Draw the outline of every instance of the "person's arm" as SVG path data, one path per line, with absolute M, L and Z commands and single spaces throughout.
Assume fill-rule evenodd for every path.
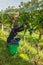
M 24 30 L 24 26 L 22 24 L 21 26 L 18 26 L 17 30 L 16 28 L 16 32 L 20 32 Z

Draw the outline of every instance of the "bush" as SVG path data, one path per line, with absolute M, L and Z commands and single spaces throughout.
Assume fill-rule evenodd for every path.
M 40 59 L 43 63 L 43 53 L 40 53 L 39 55 L 40 57 Z

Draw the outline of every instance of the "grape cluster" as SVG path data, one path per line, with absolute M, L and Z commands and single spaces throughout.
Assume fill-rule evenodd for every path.
M 30 29 L 30 34 L 31 36 L 34 32 L 33 29 Z

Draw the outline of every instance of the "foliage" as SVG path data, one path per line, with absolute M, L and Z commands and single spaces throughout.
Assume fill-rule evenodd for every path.
M 9 8 L 4 11 L 1 11 L 0 18 L 0 23 L 4 24 L 6 26 L 3 26 L 7 29 L 10 29 L 13 25 L 12 24 L 24 25 L 24 34 L 22 31 L 20 35 L 20 32 L 17 37 L 20 37 L 21 38 L 19 50 L 18 55 L 17 57 L 16 55 L 12 57 L 9 55 L 8 56 L 8 51 L 5 50 L 7 50 L 6 47 L 6 42 L 5 42 L 9 33 L 8 33 L 5 31 L 1 32 L 3 31 L 0 31 L 0 39 L 1 45 L 0 43 L 1 48 L 1 52 L 0 50 L 1 54 L 0 54 L 2 58 L 0 59 L 3 61 L 1 61 L 1 65 L 3 65 L 2 63 L 4 63 L 4 65 L 11 65 L 13 64 L 14 65 L 14 64 L 17 65 L 17 64 L 20 65 L 18 64 L 22 65 L 20 64 L 25 65 L 25 64 L 29 65 L 27 64 L 32 65 L 33 63 L 37 63 L 37 65 L 42 65 L 41 63 L 43 63 L 43 49 L 41 45 L 41 51 L 40 48 L 41 42 L 43 45 L 43 40 L 42 42 L 43 39 L 41 40 L 43 33 L 43 2 L 42 1 L 38 2 L 38 0 L 37 0 L 37 4 L 35 0 L 34 0 L 34 2 L 30 1 L 32 2 L 23 3 L 22 1 L 21 3 L 19 7 L 19 8 L 16 9 L 16 8 L 13 10 L 12 8 L 8 7 Z M 19 12 L 19 16 L 16 18 L 15 19 L 15 14 L 5 14 L 12 11 L 15 12 L 15 11 L 18 12 Z M 31 37 L 29 33 L 31 32 L 30 31 L 34 31 L 34 35 L 32 32 L 33 35 Z M 25 36 L 25 43 L 27 44 L 24 44 L 24 40 L 23 36 Z M 14 17 L 14 20 L 11 19 L 11 17 Z M 27 31 L 28 29 L 28 33 L 26 33 Z M 42 62 L 40 63 L 38 64 L 38 62 Z M 29 63 L 30 60 L 31 63 Z M 23 61 L 26 60 L 27 60 L 27 61 Z M 16 62 L 18 63 L 13 63 Z M 22 56 L 22 60 L 21 58 Z M 28 61 L 28 63 L 26 62 Z

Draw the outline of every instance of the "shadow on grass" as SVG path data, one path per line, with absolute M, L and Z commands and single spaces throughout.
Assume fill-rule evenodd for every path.
M 20 54 L 17 54 L 13 56 L 10 55 L 8 51 L 6 44 L 7 46 L 7 44 L 4 40 L 0 39 L 0 65 L 33 65 L 28 61 L 24 60 L 18 55 Z

